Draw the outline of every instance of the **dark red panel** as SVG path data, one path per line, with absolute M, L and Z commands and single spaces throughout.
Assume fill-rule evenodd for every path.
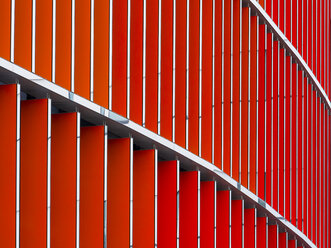
M 317 212 L 316 208 L 317 200 L 316 198 L 317 184 L 316 178 L 317 180 L 317 120 L 318 116 L 317 111 L 318 110 L 317 105 L 317 92 L 313 90 L 313 95 L 312 100 L 313 102 L 312 107 L 313 105 L 312 132 L 313 144 L 312 148 L 313 152 L 312 171 L 312 213 L 312 240 L 316 245 L 316 235 L 317 237 L 316 230 L 316 218 Z
M 303 210 L 302 206 L 303 202 L 303 168 L 303 141 L 302 143 L 303 135 L 303 125 L 302 121 L 303 116 L 302 111 L 303 113 L 303 95 L 302 86 L 304 82 L 303 81 L 303 73 L 302 71 L 298 71 L 298 92 L 297 109 L 298 107 L 297 116 L 297 124 L 298 128 L 297 133 L 298 133 L 297 142 L 297 160 L 297 165 L 298 171 L 297 182 L 298 186 L 297 197 L 297 211 L 298 221 L 297 225 L 298 229 L 302 231 Z
M 158 209 L 157 213 L 158 217 L 157 223 L 158 243 L 159 248 L 177 248 L 177 183 L 177 177 L 180 175 L 177 175 L 177 161 L 166 161 L 164 162 L 159 162 L 158 167 Z
M 17 86 L 13 84 L 14 85 L 0 85 L 0 114 L 6 121 L 1 122 L 0 135 L 1 138 L 0 143 L 0 194 L 2 203 L 0 207 L 0 219 L 2 220 L 0 223 L 0 244 L 4 247 L 15 247 L 15 222 L 16 220 L 15 216 L 16 194 L 16 131 L 17 123 Z
M 303 131 L 304 129 L 303 136 L 303 167 L 304 171 L 303 178 L 303 183 L 304 187 L 303 192 L 304 193 L 303 198 L 303 231 L 306 236 L 307 236 L 307 228 L 308 218 L 307 220 L 308 212 L 308 177 L 311 173 L 308 173 L 308 85 L 307 78 L 304 78 L 303 86 L 304 88 L 304 100 L 303 98 L 304 104 L 303 113 L 304 117 L 303 118 L 304 124 Z
M 257 248 L 263 248 L 268 247 L 267 240 L 267 217 L 258 217 L 257 220 Z
M 291 141 L 291 127 L 290 122 L 291 114 L 290 116 L 291 106 L 291 82 L 292 76 L 291 72 L 292 66 L 291 61 L 291 57 L 287 56 L 286 57 L 286 64 L 285 81 L 286 79 L 285 86 L 285 140 L 285 218 L 289 220 L 290 220 L 290 199 L 291 201 L 290 194 L 290 167 L 291 159 L 290 161 L 291 151 L 290 143 Z
M 291 90 L 292 88 L 291 97 L 291 152 L 291 183 L 290 187 L 291 191 L 291 214 L 290 219 L 292 224 L 295 226 L 297 225 L 296 211 L 297 207 L 296 196 L 297 198 L 297 66 L 296 64 L 292 64 L 292 75 Z
M 213 0 L 204 0 L 202 7 L 202 59 L 202 71 L 201 106 L 201 157 L 211 162 L 212 158 L 212 104 L 213 84 L 212 79 L 213 74 L 212 67 L 213 60 L 212 56 L 213 48 Z
M 112 38 L 113 36 L 112 45 L 113 45 L 112 50 L 112 110 L 121 115 L 126 117 L 127 105 L 127 55 L 127 1 L 113 1 L 113 23 L 112 32 L 113 30 Z
M 81 155 L 80 162 L 80 247 L 84 248 L 96 246 L 100 247 L 103 246 L 103 242 L 104 234 L 103 230 L 104 218 L 104 183 L 105 137 L 105 130 L 104 126 L 94 126 L 92 127 L 85 127 L 81 128 L 80 145 L 81 150 L 80 155 Z
M 158 1 L 152 0 L 147 0 L 146 3 L 146 76 L 145 74 L 146 80 L 145 119 L 145 123 L 146 127 L 152 131 L 157 133 L 158 119 Z
M 160 134 L 167 139 L 172 140 L 172 117 L 173 85 L 172 81 L 173 77 L 173 13 L 173 1 L 161 1 L 162 6 L 161 7 L 162 11 L 161 18 L 161 57 L 161 103 L 161 115 Z
M 288 234 L 285 232 L 283 233 L 279 233 L 279 248 L 288 248 L 287 245 Z
M 76 181 L 77 175 L 76 171 L 77 165 L 77 127 L 77 113 L 65 113 L 63 114 L 56 114 L 52 115 L 51 164 L 51 229 L 51 247 L 62 247 L 64 243 L 74 247 L 76 243 Z
M 1 57 L 8 60 L 10 59 L 10 51 L 11 31 L 11 0 L 2 0 L 0 4 L 0 12 L 2 19 L 0 23 L 0 30 L 2 30 L 2 38 L 0 41 L 0 57 Z
M 245 209 L 244 212 L 244 247 L 247 248 L 255 248 L 256 241 L 255 238 L 255 234 L 256 230 L 255 225 L 256 213 L 256 209 L 252 208 L 254 209 Z
M 214 234 L 215 218 L 215 201 L 216 201 L 215 197 L 216 183 L 212 181 L 201 182 L 201 187 L 200 192 L 201 196 L 200 201 L 201 201 L 200 205 L 201 209 L 200 218 L 200 247 L 203 248 L 214 247 L 215 233 Z
M 198 178 L 198 171 L 193 171 L 191 172 L 180 172 L 180 203 L 179 224 L 180 228 L 179 233 L 180 238 L 179 243 L 180 247 L 189 248 L 193 248 L 197 247 L 198 240 Z
M 288 240 L 288 248 L 296 248 L 297 247 L 297 243 L 296 240 Z
M 308 85 L 308 151 L 309 151 L 307 156 L 308 160 L 308 176 L 307 180 L 308 188 L 308 197 L 307 202 L 308 200 L 308 206 L 307 211 L 308 213 L 307 218 L 308 216 L 307 223 L 308 228 L 307 232 L 308 238 L 311 239 L 312 235 L 312 229 L 311 231 L 312 221 L 312 203 L 311 205 L 312 197 L 312 170 L 313 166 L 312 161 L 312 154 L 313 150 L 312 145 L 313 145 L 312 132 L 312 120 L 313 114 L 312 109 L 313 105 L 312 92 L 312 85 Z
M 138 248 L 154 247 L 157 242 L 155 235 L 154 237 L 155 231 L 155 211 L 155 170 L 157 165 L 155 163 L 155 150 L 140 150 L 138 151 L 134 151 L 133 158 L 134 163 L 133 166 L 133 226 L 133 234 L 134 246 Z
M 266 247 L 271 248 L 278 248 L 278 226 L 276 225 L 269 225 L 268 228 L 268 246 Z
M 217 210 L 216 216 L 217 220 L 216 227 L 217 225 L 216 234 L 216 238 L 218 241 L 221 240 L 221 242 L 216 242 L 217 244 L 217 248 L 229 248 L 230 246 L 230 216 L 231 196 L 231 192 L 229 191 L 217 191 L 217 207 L 216 212 Z
M 188 0 L 190 8 L 189 9 L 189 72 L 189 111 L 188 115 L 189 119 L 188 123 L 189 127 L 188 130 L 189 134 L 188 141 L 188 147 L 191 152 L 198 154 L 199 150 L 199 87 L 199 24 L 200 26 L 199 19 L 200 21 L 199 12 L 199 0 Z
M 20 247 L 25 248 L 35 247 L 38 248 L 44 248 L 46 243 L 46 235 L 47 183 L 47 149 L 48 109 L 48 99 L 42 99 L 40 100 L 30 100 L 21 102 L 21 156 L 20 211 Z
M 236 247 L 243 247 L 243 225 L 242 227 L 243 221 L 243 200 L 232 200 L 231 203 L 231 246 Z

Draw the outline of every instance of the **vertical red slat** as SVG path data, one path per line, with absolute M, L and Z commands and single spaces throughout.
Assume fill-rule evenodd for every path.
M 127 82 L 127 29 L 127 1 L 113 1 L 113 23 L 112 32 L 113 30 L 112 38 L 113 36 L 112 45 L 112 110 L 117 113 L 125 117 L 126 117 L 127 113 Z
M 177 175 L 177 161 L 165 161 L 163 162 L 159 162 L 158 167 L 158 209 L 157 213 L 158 217 L 157 225 L 158 241 L 158 248 L 177 248 L 177 177 L 180 175 Z
M 94 4 L 94 82 L 93 80 L 94 85 L 93 94 L 94 98 L 94 102 L 106 108 L 110 107 L 109 106 L 109 1 L 105 0 L 95 1 Z
M 287 244 L 288 234 L 285 232 L 281 233 L 279 233 L 279 248 L 288 248 Z
M 34 247 L 38 248 L 45 247 L 46 243 L 46 236 L 47 182 L 47 150 L 48 106 L 48 100 L 43 99 L 39 100 L 30 100 L 21 102 L 21 162 L 20 205 L 20 246 L 23 248 Z
M 321 109 L 321 99 L 317 94 L 317 125 L 316 129 L 317 141 L 317 145 L 316 150 L 317 148 L 316 159 L 317 159 L 316 164 L 316 199 L 316 213 L 315 217 L 316 221 L 316 244 L 319 248 L 320 246 L 320 183 L 321 177 L 320 179 L 321 159 Z
M 217 248 L 226 248 L 230 247 L 230 212 L 231 196 L 231 192 L 229 191 L 217 191 L 217 211 L 216 215 L 217 221 L 216 225 L 217 227 L 216 234 L 216 238 L 217 240 L 221 240 L 223 242 L 217 242 Z
M 312 132 L 313 144 L 312 148 L 313 152 L 312 171 L 312 200 L 312 229 L 312 240 L 315 244 L 316 242 L 316 187 L 317 181 L 316 183 L 317 157 L 317 96 L 317 92 L 313 90 L 313 96 L 312 100 L 313 102 L 312 107 L 313 105 Z
M 186 10 L 187 0 L 181 1 L 176 1 L 176 52 L 175 61 L 176 65 L 175 86 L 175 142 L 184 148 L 186 144 L 185 140 L 186 128 L 186 66 L 186 24 L 187 14 Z
M 303 82 L 304 84 L 303 77 L 303 73 L 302 71 L 298 71 L 298 93 L 297 104 L 298 102 L 297 119 L 297 124 L 298 128 L 297 133 L 298 133 L 297 142 L 297 148 L 298 146 L 297 155 L 297 163 L 298 172 L 297 183 L 298 187 L 297 194 L 297 209 L 298 223 L 297 225 L 298 229 L 302 231 L 303 209 L 303 198 L 302 200 L 303 192 L 303 186 L 304 188 L 303 179 L 303 144 L 302 140 L 303 132 L 302 126 L 303 126 L 302 120 L 303 120 L 302 110 L 303 112 L 302 103 L 303 99 L 302 88 Z
M 296 240 L 288 240 L 288 248 L 297 248 L 297 244 Z
M 0 57 L 1 57 L 7 60 L 10 60 L 10 56 L 11 28 L 11 0 L 2 0 L 0 4 L 0 14 L 2 18 L 2 20 L 0 23 L 0 29 L 2 33 L 2 38 L 0 41 Z
M 198 230 L 198 173 L 196 170 L 191 172 L 180 172 L 180 197 L 179 224 L 180 228 L 179 233 L 180 238 L 179 243 L 179 247 L 190 248 L 195 248 L 197 247 Z
M 161 51 L 161 96 L 161 115 L 160 134 L 164 137 L 170 140 L 172 139 L 172 114 L 173 116 L 172 110 L 173 90 L 173 84 L 172 80 L 173 76 L 173 16 L 173 1 L 162 1 L 161 4 L 162 13 L 161 16 Z
M 250 181 L 249 189 L 254 193 L 256 193 L 256 180 L 257 182 L 256 175 L 257 163 L 256 159 L 257 139 L 257 109 L 256 111 L 257 105 L 257 53 L 258 49 L 257 44 L 257 20 L 258 20 L 256 16 L 251 16 L 251 35 L 250 42 L 251 46 L 250 59 L 250 128 L 249 132 L 250 140 L 249 144 L 250 148 L 249 160 L 250 168 L 250 174 L 249 183 Z
M 257 220 L 257 248 L 261 248 L 268 247 L 267 244 L 267 217 L 258 217 Z
M 130 170 L 131 166 L 130 156 L 132 156 L 130 146 L 131 146 L 131 142 L 129 138 L 123 139 L 114 139 L 108 140 L 108 159 L 107 182 L 107 245 L 110 247 L 130 247 L 130 177 L 132 177 Z
M 158 119 L 158 1 L 152 0 L 147 0 L 146 3 L 146 80 L 145 113 L 145 123 L 146 127 L 152 131 L 157 133 Z
M 232 200 L 231 203 L 231 246 L 236 247 L 243 247 L 243 231 L 242 227 L 243 217 L 243 200 Z
M 155 163 L 155 150 L 140 150 L 138 151 L 134 151 L 133 156 L 133 190 L 133 237 L 135 247 L 139 248 L 154 247 L 154 244 L 156 244 L 155 229 L 155 208 L 154 196 L 155 198 L 155 170 L 157 165 Z
M 189 116 L 188 124 L 189 128 L 188 129 L 189 134 L 188 141 L 188 147 L 191 152 L 198 154 L 199 148 L 199 98 L 199 28 L 200 23 L 199 16 L 199 8 L 202 6 L 199 6 L 199 0 L 188 0 L 190 8 L 189 9 L 189 97 L 189 109 L 188 118 Z
M 303 86 L 304 88 L 304 104 L 303 113 L 304 117 L 303 119 L 304 123 L 303 140 L 303 161 L 304 159 L 303 168 L 304 169 L 303 180 L 304 189 L 303 191 L 304 195 L 303 196 L 303 231 L 306 236 L 308 235 L 307 228 L 308 218 L 307 220 L 308 212 L 308 205 L 307 207 L 308 201 L 308 177 L 311 173 L 308 173 L 308 109 L 308 83 L 307 78 L 304 78 Z
M 206 182 L 201 182 L 201 187 L 200 192 L 201 196 L 200 201 L 201 201 L 200 226 L 201 224 L 200 231 L 201 229 L 200 236 L 200 247 L 203 248 L 214 247 L 214 243 L 215 237 L 214 237 L 215 215 L 215 191 L 216 183 L 213 181 L 204 181 Z
M 266 247 L 271 248 L 278 248 L 278 226 L 276 225 L 269 225 L 268 228 L 268 246 Z
M 250 28 L 249 23 L 250 25 L 250 9 L 245 7 L 242 10 L 242 65 L 241 63 L 242 69 L 242 74 L 241 76 L 242 80 L 241 89 L 242 93 L 241 96 L 242 98 L 241 103 L 242 107 L 241 116 L 241 149 L 240 147 L 241 155 L 241 184 L 247 188 L 248 188 L 248 154 L 248 135 L 249 129 L 248 120 L 249 107 L 248 109 L 249 104 L 248 99 L 250 98 L 249 93 L 249 52 L 250 48 L 249 46 Z
M 291 5 L 292 1 L 284 1 L 285 9 L 285 34 L 289 41 L 292 41 L 292 36 L 291 15 L 292 10 Z
M 304 0 L 306 1 L 303 1 L 302 8 L 303 23 L 300 24 L 304 27 L 302 27 L 302 52 L 303 58 L 308 65 L 308 39 L 307 41 L 308 35 L 307 37 L 308 31 L 308 20 L 307 13 L 308 1 Z
M 15 3 L 15 49 L 15 53 L 14 62 L 18 65 L 24 68 L 24 69 L 31 70 L 32 54 L 32 0 L 16 0 Z
M 204 0 L 202 6 L 202 68 L 202 73 L 201 106 L 202 110 L 201 117 L 201 156 L 208 161 L 211 162 L 212 158 L 212 104 L 213 85 L 212 78 L 213 74 L 212 67 L 213 60 L 212 56 L 213 50 L 213 0 Z
M 256 244 L 255 235 L 255 225 L 256 213 L 256 209 L 252 208 L 253 209 L 245 209 L 244 212 L 244 247 L 249 248 L 255 248 L 255 242 Z
M 104 234 L 103 230 L 104 218 L 104 175 L 105 141 L 104 134 L 105 136 L 105 128 L 102 126 L 94 126 L 92 127 L 85 127 L 81 128 L 80 145 L 81 149 L 80 156 L 81 154 L 80 163 L 80 247 L 84 248 L 96 246 L 100 247 L 103 246 L 103 242 Z
M 74 92 L 87 99 L 90 99 L 90 54 L 90 32 L 91 28 L 90 25 L 91 21 L 90 12 L 90 0 L 83 0 L 75 2 L 75 83 Z
M 223 6 L 221 1 L 216 1 L 215 4 L 215 36 L 214 47 L 215 51 L 214 68 L 214 164 L 220 168 L 222 168 L 222 105 L 223 107 L 222 98 L 222 77 L 223 79 L 222 70 L 222 10 Z
M 259 25 L 259 41 L 258 64 L 258 121 L 258 195 L 261 199 L 265 200 L 265 72 L 265 48 L 266 50 L 265 43 L 266 29 L 265 25 Z
M 231 164 L 231 135 L 232 131 L 231 122 L 231 75 L 232 71 L 231 64 L 231 31 L 232 33 L 231 21 L 225 21 L 223 26 L 224 28 L 224 57 L 223 74 L 224 78 L 223 93 L 224 109 L 223 118 L 223 135 L 224 133 L 223 140 L 223 171 L 230 175 Z M 224 1 L 224 20 L 231 20 L 231 10 L 232 0 L 230 1 Z
M 308 217 L 307 221 L 308 231 L 307 229 L 308 238 L 311 239 L 312 235 L 312 228 L 311 230 L 312 222 L 312 203 L 311 205 L 312 199 L 312 170 L 313 166 L 312 159 L 313 146 L 312 131 L 312 119 L 313 115 L 312 110 L 313 106 L 312 91 L 312 85 L 308 85 L 308 95 L 307 93 L 308 99 L 308 150 L 308 157 L 307 155 L 308 163 L 308 169 L 307 167 L 308 173 L 307 181 L 308 189 L 308 197 L 307 202 L 308 200 L 308 204 L 307 213 L 308 211 L 307 219 Z
M 240 57 L 241 49 L 241 33 L 240 35 L 241 27 L 240 19 L 241 17 L 241 7 L 240 0 L 233 0 L 233 42 L 233 50 L 232 54 L 233 58 L 232 87 L 232 176 L 235 180 L 239 181 L 239 174 L 240 142 L 240 97 L 241 73 L 240 69 L 241 65 Z
M 131 9 L 130 48 L 130 119 L 139 124 L 142 125 L 142 106 L 143 102 L 142 98 L 143 92 L 143 36 L 143 1 L 137 0 L 131 0 Z
M 48 80 L 51 81 L 52 67 L 52 0 L 37 0 L 36 3 L 36 46 L 35 50 L 36 54 L 35 55 L 35 72 L 39 75 Z
M 285 216 L 289 221 L 290 219 L 290 200 L 291 202 L 290 193 L 291 193 L 290 188 L 290 166 L 291 160 L 290 162 L 291 150 L 290 144 L 291 140 L 291 129 L 290 122 L 291 114 L 290 116 L 291 98 L 290 96 L 291 92 L 291 72 L 292 66 L 291 61 L 291 57 L 287 56 L 286 59 L 286 74 L 285 78 L 286 82 L 285 81 L 286 86 L 285 93 L 285 103 L 286 107 L 285 112 Z
M 51 247 L 62 247 L 63 244 L 67 244 L 74 247 L 76 243 L 76 184 L 77 150 L 77 125 L 77 113 L 65 113 L 63 114 L 56 114 L 52 115 L 51 166 L 51 237 Z
M 71 1 L 63 0 L 57 0 L 56 3 L 56 53 L 55 76 L 56 85 L 57 84 L 66 89 L 69 90 L 71 89 L 71 31 L 72 33 L 71 26 Z
M 294 0 L 290 1 L 292 6 L 291 7 L 291 25 L 292 45 L 297 49 L 298 49 L 297 34 L 297 0 Z M 288 0 L 287 2 L 289 2 Z M 287 13 L 289 13 L 288 11 Z
M 15 215 L 16 195 L 16 152 L 16 142 L 17 110 L 17 102 L 16 98 L 17 92 L 17 86 L 13 84 L 14 85 L 4 85 L 0 86 L 0 114 L 6 121 L 1 122 L 0 135 L 1 138 L 0 143 L 0 193 L 2 201 L 0 208 L 0 219 L 2 220 L 0 224 L 0 244 L 4 247 L 15 247 L 15 223 L 16 219 Z
M 291 65 L 292 69 L 292 75 L 291 90 L 292 88 L 291 97 L 291 104 L 292 102 L 291 109 L 291 172 L 290 170 L 291 178 L 291 183 L 290 187 L 291 197 L 291 214 L 290 219 L 292 224 L 295 226 L 297 225 L 296 211 L 297 207 L 296 203 L 297 191 L 297 178 L 296 180 L 297 172 L 297 142 L 296 144 L 297 136 L 297 64 L 293 64 Z
M 283 0 L 279 1 L 279 15 L 280 13 L 279 20 L 279 27 L 281 31 L 285 34 L 285 1 L 281 1 Z M 274 2 L 276 2 L 275 0 Z
M 316 13 L 317 14 L 316 10 L 317 6 L 317 0 L 312 0 L 312 9 L 311 7 L 312 13 L 312 37 L 312 64 L 311 68 L 315 76 L 318 74 L 316 74 L 317 70 L 316 71 L 317 64 L 317 60 L 316 56 L 317 50 L 317 43 L 316 45 L 317 34 L 316 25 L 317 17 Z

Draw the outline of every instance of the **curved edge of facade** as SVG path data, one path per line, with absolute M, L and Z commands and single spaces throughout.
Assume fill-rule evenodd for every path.
M 68 111 L 78 110 L 87 120 L 92 120 L 92 124 L 107 124 L 109 128 L 114 130 L 119 134 L 124 136 L 129 134 L 139 144 L 146 147 L 155 147 L 160 155 L 165 158 L 170 158 L 180 160 L 184 168 L 190 170 L 199 170 L 208 178 L 212 178 L 241 197 L 249 203 L 278 224 L 287 231 L 293 234 L 304 243 L 311 248 L 317 247 L 299 230 L 263 200 L 226 174 L 222 170 L 198 156 L 170 141 L 123 117 L 61 87 L 42 78 L 37 75 L 22 68 L 6 60 L 0 58 L 0 76 L 4 78 L 5 82 L 20 84 L 23 91 L 32 92 L 35 96 L 52 98 L 52 104 L 63 107 Z M 329 107 L 331 103 L 328 101 Z

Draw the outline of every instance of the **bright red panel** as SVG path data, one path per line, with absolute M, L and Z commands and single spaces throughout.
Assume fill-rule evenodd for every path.
M 291 214 L 290 219 L 292 224 L 295 226 L 297 225 L 297 219 L 296 214 L 297 204 L 296 200 L 297 194 L 297 134 L 297 79 L 297 66 L 296 64 L 292 64 L 292 75 L 291 90 L 292 88 L 291 97 L 291 173 L 291 187 L 290 185 L 291 193 Z
M 288 248 L 296 248 L 297 246 L 296 240 L 288 240 Z
M 143 1 L 139 0 L 131 0 L 131 16 L 130 43 L 130 119 L 139 124 L 142 125 L 142 98 L 143 88 L 142 84 L 143 76 L 143 13 Z
M 298 159 L 298 175 L 297 180 L 298 186 L 297 201 L 298 211 L 297 209 L 298 223 L 298 229 L 302 231 L 303 209 L 302 207 L 303 201 L 302 197 L 304 184 L 303 183 L 303 158 L 302 160 L 303 154 L 303 141 L 302 143 L 303 130 L 302 126 L 303 126 L 302 120 L 303 116 L 302 112 L 304 111 L 302 107 L 303 95 L 302 87 L 304 82 L 303 79 L 303 72 L 298 70 L 298 112 L 297 110 L 298 119 L 297 117 L 298 131 L 297 143 L 298 147 L 297 153 Z
M 258 217 L 257 220 L 257 248 L 263 248 L 268 247 L 267 240 L 267 217 Z
M 242 226 L 243 218 L 243 200 L 232 200 L 231 203 L 231 246 L 236 247 L 242 247 L 243 245 L 243 230 Z
M 177 177 L 179 176 L 177 173 L 177 161 L 164 161 L 158 163 L 158 209 L 157 213 L 158 221 L 157 219 L 158 247 L 161 248 L 177 248 Z
M 46 236 L 47 184 L 47 138 L 48 116 L 48 99 L 30 100 L 21 102 L 21 156 L 20 211 L 20 247 L 24 248 L 37 247 L 44 248 L 46 243 Z
M 245 209 L 244 212 L 244 247 L 249 248 L 255 248 L 255 242 L 256 244 L 255 237 L 255 223 L 256 213 L 256 209 L 252 208 L 253 209 Z
M 312 171 L 312 201 L 312 215 L 311 213 L 312 219 L 312 240 L 316 245 L 316 235 L 317 237 L 316 230 L 316 218 L 317 214 L 316 207 L 317 202 L 316 195 L 317 187 L 316 189 L 317 183 L 317 132 L 317 120 L 318 116 L 317 111 L 318 110 L 317 105 L 317 95 L 316 91 L 313 91 L 312 103 L 313 109 L 313 113 L 312 111 L 313 116 L 312 121 L 312 139 L 313 137 L 312 144 L 313 144 L 312 148 L 313 152 Z
M 216 239 L 218 240 L 222 240 L 222 242 L 217 242 L 217 248 L 226 248 L 230 247 L 230 216 L 231 192 L 229 191 L 217 191 L 217 207 L 216 212 L 217 210 L 216 216 L 217 220 L 216 227 L 217 225 L 216 234 Z
M 173 1 L 161 1 L 161 7 L 162 11 L 161 18 L 161 57 L 161 103 L 161 115 L 160 134 L 167 139 L 172 140 L 172 115 L 173 115 L 172 111 L 173 103 L 172 105 L 173 97 L 173 81 L 172 83 L 173 75 L 173 12 Z
M 0 206 L 0 217 L 1 221 L 0 228 L 0 244 L 4 247 L 15 247 L 15 225 L 16 217 L 15 219 L 16 197 L 16 132 L 17 120 L 16 116 L 17 112 L 17 86 L 13 84 L 14 85 L 0 85 L 0 114 L 6 121 L 1 122 L 0 133 L 1 140 L 0 141 L 0 192 L 2 204 Z
M 91 127 L 85 127 L 81 128 L 80 143 L 81 141 L 80 176 L 80 247 L 84 248 L 89 247 L 102 247 L 104 234 L 103 230 L 104 218 L 104 175 L 105 141 L 104 136 L 105 130 L 104 126 L 95 126 Z
M 137 248 L 141 248 L 154 247 L 157 241 L 154 236 L 155 232 L 155 211 L 155 204 L 154 199 L 155 193 L 155 167 L 157 166 L 155 163 L 155 150 L 140 150 L 138 151 L 134 151 L 133 156 L 133 202 L 133 234 L 134 246 Z
M 287 242 L 288 236 L 286 232 L 282 232 L 284 233 L 279 233 L 279 243 L 278 247 L 281 248 L 288 248 L 287 246 Z
M 304 78 L 303 86 L 304 88 L 304 100 L 303 98 L 304 104 L 303 113 L 304 117 L 303 122 L 304 120 L 304 125 L 303 130 L 304 128 L 303 145 L 304 143 L 303 150 L 303 170 L 304 168 L 303 181 L 304 188 L 303 193 L 304 191 L 303 200 L 303 231 L 306 236 L 307 236 L 307 227 L 308 219 L 307 221 L 308 211 L 307 207 L 308 201 L 308 176 L 310 173 L 308 174 L 308 122 L 308 91 L 307 78 Z
M 32 50 L 32 0 L 16 0 L 15 3 L 15 53 L 14 62 L 18 65 L 24 68 L 24 69 L 31 70 Z
M 195 154 L 198 154 L 199 150 L 199 86 L 199 31 L 200 27 L 199 6 L 199 0 L 188 0 L 190 8 L 189 9 L 189 66 L 189 109 L 188 118 L 189 116 L 188 127 L 189 136 L 188 139 L 188 146 L 189 150 Z
M 268 248 L 278 248 L 278 226 L 276 225 L 269 225 L 268 228 Z
M 124 139 L 114 139 L 108 140 L 108 159 L 107 182 L 107 200 L 107 245 L 110 247 L 130 247 L 130 176 L 130 160 L 131 150 L 129 137 Z
M 74 247 L 76 243 L 76 181 L 77 175 L 76 171 L 77 163 L 77 113 L 64 113 L 62 114 L 56 114 L 52 115 L 51 164 L 51 225 L 51 247 L 62 247 L 64 243 Z
M 146 96 L 145 103 L 146 101 L 145 110 L 145 124 L 147 128 L 156 133 L 157 133 L 158 119 L 158 1 L 152 0 L 146 0 Z
M 0 57 L 1 57 L 8 60 L 10 59 L 10 51 L 11 31 L 11 0 L 2 0 L 0 4 L 0 13 L 2 21 L 0 23 L 0 29 L 2 33 L 2 38 L 0 41 Z
M 179 224 L 180 228 L 179 233 L 180 238 L 179 242 L 179 246 L 185 248 L 196 248 L 198 240 L 198 201 L 198 171 L 192 171 L 190 172 L 180 172 L 180 191 L 179 202 L 180 200 Z
M 186 38 L 186 25 L 187 25 L 186 21 L 187 17 L 186 10 L 186 0 L 181 1 L 176 1 L 176 52 L 175 61 L 176 65 L 175 84 L 175 141 L 179 146 L 185 147 L 186 121 Z
M 213 45 L 213 0 L 206 0 L 202 2 L 202 64 L 202 85 L 201 92 L 202 90 L 201 99 L 202 97 L 201 104 L 202 111 L 201 116 L 201 157 L 205 159 L 210 162 L 212 161 L 212 102 L 213 86 L 212 77 L 213 73 L 212 69 L 213 57 L 212 59 Z
M 94 96 L 94 102 L 106 108 L 110 107 L 109 106 L 109 0 L 100 0 L 94 2 L 94 82 L 93 80 L 94 86 L 93 92 Z
M 215 237 L 214 238 L 215 214 L 215 191 L 216 183 L 213 181 L 204 181 L 206 182 L 201 182 L 201 187 L 200 192 L 201 196 L 200 201 L 201 201 L 200 205 L 201 209 L 200 218 L 200 247 L 203 248 L 214 247 L 214 243 Z
M 36 41 L 35 53 L 36 51 L 35 58 L 35 72 L 39 75 L 48 80 L 51 81 L 52 67 L 52 0 L 37 0 L 36 3 Z
M 56 3 L 56 60 L 55 71 L 56 83 L 67 90 L 71 89 L 71 31 L 71 1 L 63 0 L 57 0 Z
M 127 103 L 127 18 L 127 1 L 113 1 L 113 25 L 112 29 L 113 33 L 112 48 L 112 110 L 121 115 L 126 117 Z
M 310 240 L 312 236 L 311 232 L 312 218 L 311 220 L 312 214 L 311 202 L 312 200 L 312 154 L 313 150 L 312 147 L 313 143 L 312 136 L 312 119 L 313 115 L 312 110 L 313 103 L 312 102 L 312 85 L 308 85 L 308 152 L 309 150 L 308 154 L 308 176 L 307 180 L 308 190 L 308 197 L 307 202 L 308 200 L 308 204 L 307 213 L 308 211 L 307 220 L 308 229 L 307 232 L 308 237 Z
M 291 57 L 287 56 L 286 57 L 286 64 L 285 69 L 286 67 L 285 76 L 285 110 L 285 200 L 285 218 L 289 220 L 290 220 L 290 165 L 290 159 L 291 149 L 290 144 L 291 138 L 291 134 L 290 117 L 291 119 L 290 111 L 291 97 L 290 99 L 291 89 L 291 65 L 292 67 L 291 61 Z

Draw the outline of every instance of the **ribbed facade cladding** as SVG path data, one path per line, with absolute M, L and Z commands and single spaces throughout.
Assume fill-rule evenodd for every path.
M 330 248 L 330 130 L 331 126 L 330 43 L 330 1 L 325 0 L 28 0 L 0 0 L 0 114 L 2 120 L 0 128 L 0 247 L 116 247 L 202 247 L 239 247 Z

